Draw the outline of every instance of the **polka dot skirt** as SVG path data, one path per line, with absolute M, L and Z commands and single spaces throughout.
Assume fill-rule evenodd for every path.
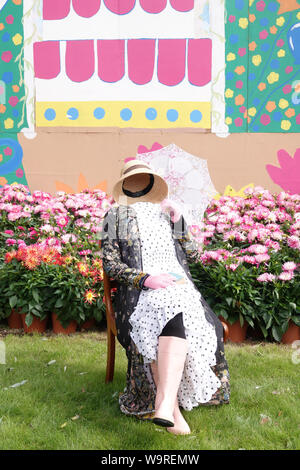
M 157 359 L 158 338 L 167 322 L 182 311 L 185 332 L 188 343 L 188 353 L 178 394 L 179 405 L 188 411 L 201 403 L 207 403 L 222 384 L 210 368 L 216 364 L 215 354 L 217 346 L 217 339 L 214 327 L 206 320 L 201 300 L 201 295 L 187 276 L 177 258 L 170 225 L 168 219 L 161 211 L 160 205 L 148 202 L 138 202 L 131 205 L 136 212 L 141 241 L 143 271 L 153 275 L 168 273 L 175 273 L 180 275 L 185 279 L 185 283 L 177 283 L 166 288 L 143 290 L 140 294 L 138 302 L 130 318 L 130 322 L 132 326 L 131 336 L 138 349 L 139 353 L 143 355 L 145 365 Z

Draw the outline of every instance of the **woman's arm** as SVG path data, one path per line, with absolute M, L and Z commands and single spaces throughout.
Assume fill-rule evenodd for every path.
M 102 250 L 102 256 L 103 268 L 110 278 L 114 279 L 118 282 L 130 285 L 140 290 L 147 289 L 144 285 L 144 282 L 150 275 L 137 269 L 129 267 L 128 265 L 121 260 L 120 247 L 117 238 L 117 219 L 116 208 L 111 208 L 106 214 L 103 221 L 102 236 L 102 240 L 101 244 Z
M 200 254 L 198 245 L 193 236 L 189 230 L 185 220 L 182 215 L 179 220 L 172 225 L 172 229 L 175 236 L 178 240 L 182 247 L 187 259 L 188 263 L 196 263 L 200 261 Z

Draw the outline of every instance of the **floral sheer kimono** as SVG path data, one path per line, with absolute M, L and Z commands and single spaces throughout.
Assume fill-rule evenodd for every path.
M 119 398 L 120 409 L 123 413 L 145 419 L 150 418 L 154 410 L 156 390 L 149 364 L 144 364 L 143 356 L 138 351 L 130 335 L 131 326 L 129 322 L 130 317 L 138 301 L 142 286 L 142 281 L 147 274 L 143 270 L 143 265 L 141 251 L 141 243 L 135 210 L 130 206 L 120 206 L 109 209 L 104 219 L 102 233 L 102 251 L 103 267 L 109 277 L 117 281 L 118 285 L 114 303 L 116 317 L 117 337 L 121 345 L 125 348 L 128 361 L 126 388 Z M 224 353 L 223 332 L 223 326 L 205 300 L 201 299 L 207 321 L 214 326 L 217 338 L 216 365 L 211 368 L 221 382 L 221 386 L 205 405 L 214 405 L 229 403 L 230 392 L 228 367 Z M 171 230 L 177 258 L 190 280 L 193 281 L 187 264 L 197 262 L 199 254 L 192 236 L 188 231 L 183 216 L 175 225 L 170 219 Z

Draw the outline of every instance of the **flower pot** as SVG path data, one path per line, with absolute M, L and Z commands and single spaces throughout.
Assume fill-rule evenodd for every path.
M 61 333 L 62 334 L 68 334 L 75 333 L 77 328 L 77 322 L 73 320 L 74 321 L 70 321 L 70 322 L 66 328 L 64 328 L 59 319 L 56 313 L 52 313 L 52 324 L 53 332 L 57 334 Z
M 30 333 L 35 332 L 42 333 L 46 331 L 47 322 L 49 317 L 45 317 L 43 321 L 39 318 L 35 316 L 33 316 L 33 320 L 29 328 L 26 324 L 25 320 L 26 314 L 22 313 L 24 314 L 21 314 L 23 326 L 25 333 Z
M 16 311 L 12 309 L 12 311 L 10 315 L 7 320 L 8 320 L 8 324 L 11 329 L 22 329 L 23 327 L 22 317 L 21 314 Z
M 81 331 L 86 330 L 88 330 L 94 327 L 95 325 L 95 320 L 96 319 L 92 318 L 85 321 L 85 322 L 80 325 L 80 329 Z
M 284 333 L 281 339 L 281 342 L 284 344 L 290 344 L 297 340 L 300 340 L 300 329 L 294 322 L 290 321 L 289 324 L 287 331 Z
M 241 326 L 240 322 L 238 319 L 235 323 L 231 324 L 222 317 L 218 318 L 227 325 L 229 329 L 229 335 L 228 339 L 233 342 L 238 343 L 240 343 L 244 341 L 246 337 L 246 333 L 248 325 L 246 321 L 245 320 L 243 326 Z

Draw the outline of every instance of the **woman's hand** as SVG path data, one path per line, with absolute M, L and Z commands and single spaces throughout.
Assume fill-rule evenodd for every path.
M 169 285 L 173 285 L 176 281 L 175 277 L 169 274 L 161 274 L 159 275 L 151 275 L 145 280 L 144 285 L 145 286 L 152 289 L 156 289 L 168 287 Z
M 172 222 L 175 223 L 180 219 L 181 215 L 181 210 L 179 206 L 173 201 L 169 199 L 166 199 L 161 202 L 161 207 L 162 211 L 166 213 L 169 211 Z

